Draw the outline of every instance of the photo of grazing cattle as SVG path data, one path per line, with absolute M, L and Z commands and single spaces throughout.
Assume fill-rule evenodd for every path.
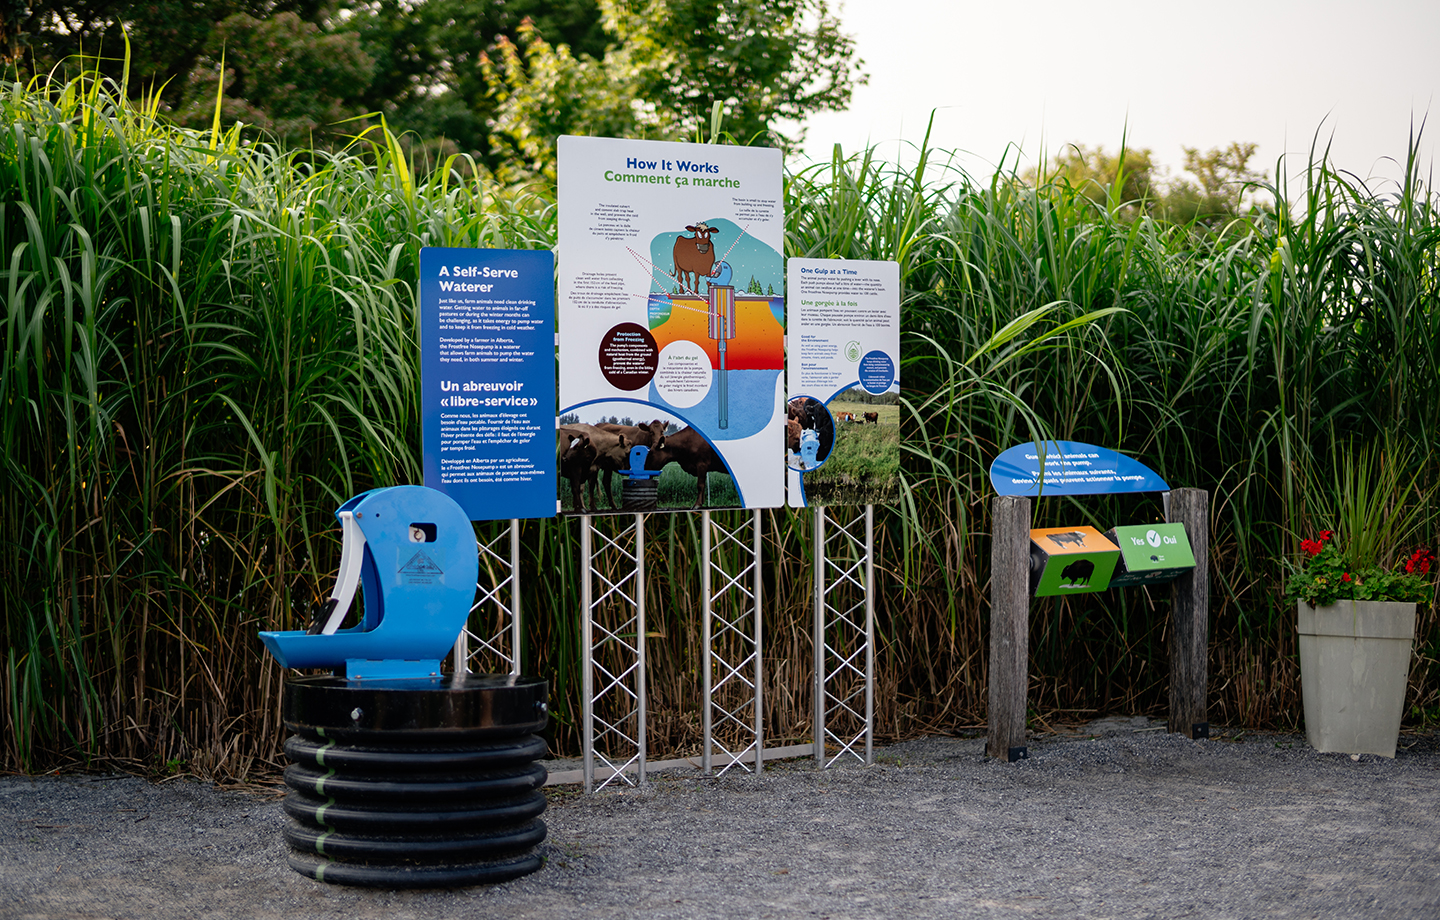
M 557 448 L 561 486 L 569 485 L 573 508 L 580 513 L 621 510 L 614 486 L 616 474 L 631 465 L 630 451 L 635 445 L 643 445 L 652 451 L 664 444 L 666 422 L 657 419 L 643 426 L 614 423 L 589 424 L 576 422 L 557 427 Z M 590 502 L 585 501 L 584 486 L 589 486 Z
M 817 469 L 801 472 L 806 506 L 885 504 L 898 500 L 900 460 L 900 410 L 897 392 L 872 395 L 857 387 L 839 394 L 826 405 L 803 408 L 797 413 L 794 399 L 787 424 L 787 461 L 816 408 L 831 424 L 824 461 Z
M 597 499 L 594 483 L 598 481 L 598 468 L 595 464 L 598 449 L 591 442 L 591 431 L 579 426 L 562 426 L 557 429 L 557 450 L 560 487 L 563 492 L 568 482 L 571 492 L 572 508 L 579 513 L 586 513 L 587 509 L 583 489 L 589 484 L 591 495 L 590 508 L 594 507 Z
M 694 500 L 692 508 L 696 510 L 706 507 L 717 507 L 718 503 L 711 500 L 711 473 L 723 474 L 728 483 L 729 472 L 721 457 L 710 442 L 696 430 L 687 427 L 668 435 L 663 446 L 650 452 L 646 462 L 646 469 L 666 471 L 667 467 L 678 467 L 680 472 L 693 478 Z M 738 497 L 729 504 L 739 506 Z M 734 497 L 734 490 L 731 484 L 730 495 Z
M 614 413 L 615 408 L 644 411 L 645 407 L 633 404 L 601 404 L 561 416 L 556 432 L 559 479 L 559 509 L 562 514 L 607 514 L 638 509 L 626 508 L 624 484 L 634 459 L 633 451 L 638 445 L 647 448 L 643 470 L 658 471 L 655 505 L 642 510 L 654 511 L 738 507 L 741 503 L 725 462 L 712 443 L 697 431 L 672 419 L 655 418 L 643 423 Z

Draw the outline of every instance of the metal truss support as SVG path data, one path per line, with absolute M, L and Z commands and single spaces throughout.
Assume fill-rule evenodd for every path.
M 827 508 L 814 508 L 814 737 L 816 764 L 825 769 L 849 754 L 869 765 L 873 761 L 874 675 L 873 505 L 845 521 L 827 519 Z M 853 509 L 831 507 L 831 511 L 848 515 Z M 827 530 L 827 523 L 835 523 L 833 530 Z
M 456 673 L 520 673 L 521 625 L 520 593 L 518 589 L 520 545 L 520 520 L 510 520 L 508 528 L 498 529 L 490 540 L 476 539 L 480 565 L 477 587 L 478 597 L 452 651 L 452 662 Z
M 720 776 L 737 764 L 748 773 L 752 769 L 743 760 L 753 760 L 755 774 L 763 771 L 762 644 L 761 513 L 756 509 L 731 528 L 707 511 L 702 512 L 703 673 L 703 736 L 702 773 L 712 776 L 718 760 Z
M 604 533 L 591 515 L 581 516 L 582 583 L 582 732 L 584 789 L 588 794 L 616 780 L 631 786 L 645 786 L 646 736 L 644 514 L 634 514 L 629 525 L 616 526 L 614 536 Z M 626 519 L 625 515 L 607 516 L 618 525 Z M 596 759 L 603 768 L 597 778 Z

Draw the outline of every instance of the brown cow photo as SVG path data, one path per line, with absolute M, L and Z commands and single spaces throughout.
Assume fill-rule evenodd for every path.
M 740 507 L 741 503 L 725 462 L 711 442 L 696 430 L 670 418 L 653 418 L 642 421 L 618 414 L 617 409 L 643 410 L 644 406 L 603 404 L 564 414 L 556 423 L 557 465 L 559 472 L 558 511 L 563 514 L 603 514 L 642 511 L 709 509 Z M 644 448 L 643 466 L 636 468 L 636 447 Z

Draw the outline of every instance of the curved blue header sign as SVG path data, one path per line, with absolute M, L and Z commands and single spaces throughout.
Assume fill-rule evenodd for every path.
M 1169 485 L 1148 467 L 1111 449 L 1074 441 L 1046 441 L 1039 444 L 1028 442 L 1009 448 L 997 457 L 990 469 L 991 483 L 998 494 L 1020 496 L 1064 496 L 1163 491 L 1169 491 Z

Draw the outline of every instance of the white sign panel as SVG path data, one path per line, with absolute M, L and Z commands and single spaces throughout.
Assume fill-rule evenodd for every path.
M 897 499 L 899 480 L 899 266 L 893 261 L 794 259 L 787 265 L 788 405 L 785 453 L 789 502 L 792 506 L 889 503 Z
M 618 498 L 602 481 L 611 478 L 602 455 L 612 445 L 598 427 L 649 447 L 659 444 L 656 420 L 665 445 L 651 450 L 647 465 L 660 471 L 657 506 L 662 510 L 698 507 L 774 507 L 785 503 L 781 457 L 785 425 L 783 367 L 784 335 L 782 165 L 779 150 L 566 136 L 559 139 L 559 275 L 558 279 L 560 450 L 572 457 L 581 447 L 599 452 L 591 467 L 601 467 L 599 496 L 587 504 L 576 486 L 581 465 L 561 458 L 560 510 L 617 510 Z

